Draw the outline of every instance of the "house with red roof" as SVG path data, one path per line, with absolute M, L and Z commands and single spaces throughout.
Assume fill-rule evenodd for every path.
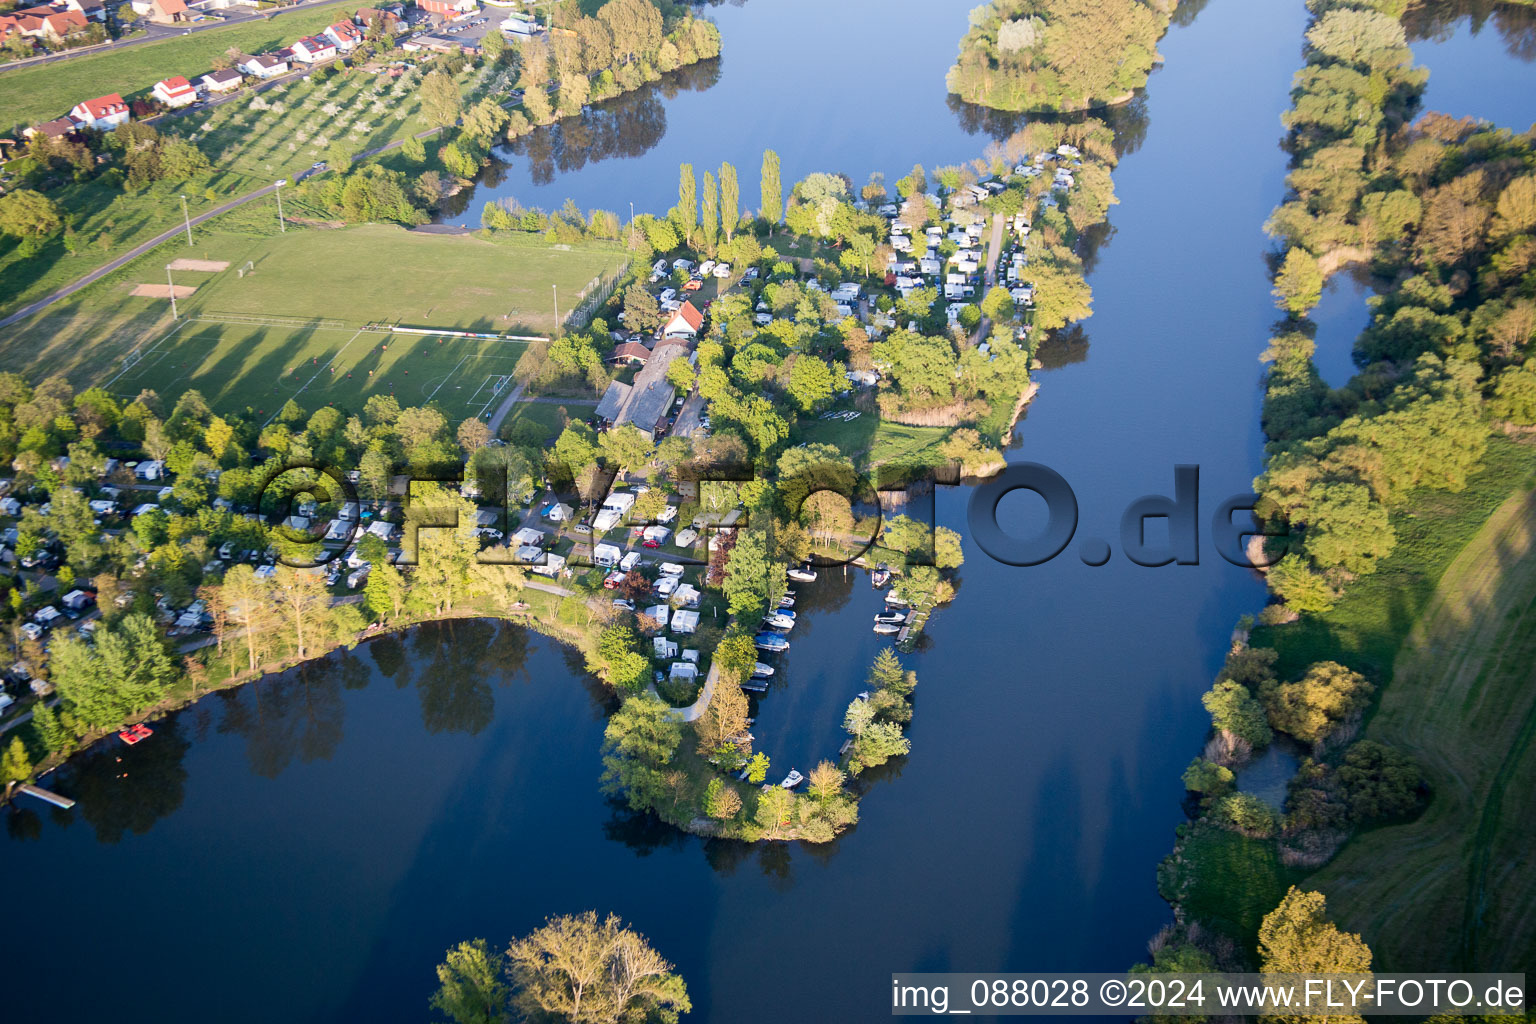
M 417 6 L 428 13 L 439 15 L 446 18 L 455 18 L 467 13 L 471 13 L 479 9 L 478 0 L 417 0 Z
M 684 301 L 662 328 L 662 338 L 667 339 L 693 339 L 702 327 L 704 315 L 689 301 Z
M 16 11 L 0 18 L 0 42 L 16 34 L 50 45 L 59 45 L 68 37 L 89 27 L 86 17 L 79 12 L 46 6 L 40 6 Z
M 349 52 L 365 39 L 364 31 L 348 21 L 342 21 L 328 26 L 321 35 L 330 40 L 341 53 Z
M 193 15 L 183 0 L 131 0 L 131 7 L 137 13 L 151 21 L 160 24 L 172 24 L 190 21 Z
M 70 112 L 70 117 L 82 126 L 94 128 L 101 131 L 108 131 L 130 120 L 130 110 L 119 94 L 114 93 L 78 103 Z
M 300 39 L 289 48 L 294 60 L 308 64 L 313 64 L 335 58 L 337 54 L 337 46 L 329 37 L 322 35 L 320 36 L 308 36 Z
M 383 31 L 391 35 L 398 35 L 405 26 L 403 8 L 395 6 L 382 8 L 360 8 L 355 13 L 353 21 L 366 32 L 371 29 L 375 22 L 379 23 Z
M 155 83 L 152 91 L 153 97 L 170 108 L 186 107 L 197 100 L 197 92 L 184 76 L 174 76 Z

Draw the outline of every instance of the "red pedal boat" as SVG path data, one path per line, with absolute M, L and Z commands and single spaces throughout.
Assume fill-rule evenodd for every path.
M 152 735 L 152 730 L 146 725 L 139 723 L 119 732 L 119 736 L 127 745 L 134 745 L 138 743 Z

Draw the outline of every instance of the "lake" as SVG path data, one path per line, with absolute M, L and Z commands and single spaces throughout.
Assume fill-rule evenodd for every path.
M 1180 819 L 1181 774 L 1209 726 L 1198 700 L 1221 662 L 1234 621 L 1263 604 L 1261 581 L 1218 558 L 1202 525 L 1201 565 L 1138 568 L 1119 554 L 1097 569 L 1077 557 L 1086 538 L 1118 542 L 1121 511 L 1142 494 L 1171 494 L 1176 464 L 1199 465 L 1203 522 L 1224 497 L 1246 491 L 1260 464 L 1259 358 L 1273 318 L 1262 224 L 1284 190 L 1285 157 L 1276 145 L 1308 13 L 1300 0 L 1212 0 L 1161 44 L 1167 61 L 1128 118 L 1141 126 L 1117 172 L 1113 232 L 1092 254 L 1095 315 L 1071 341 L 1054 346 L 1010 460 L 1046 463 L 1070 481 L 1081 508 L 1077 543 L 1048 565 L 1019 569 L 993 562 L 968 539 L 958 598 L 934 617 L 923 649 L 907 661 L 919 676 L 912 756 L 876 774 L 856 829 L 825 848 L 706 842 L 623 812 L 597 791 L 606 697 L 561 646 L 510 627 L 464 620 L 378 640 L 184 711 L 131 751 L 110 743 L 50 781 L 82 802 L 70 815 L 32 808 L 6 818 L 6 1018 L 25 1021 L 108 1014 L 117 1022 L 423 1021 L 444 948 L 477 935 L 499 946 L 553 914 L 593 908 L 620 914 L 679 967 L 694 999 L 693 1021 L 884 1021 L 892 971 L 1117 970 L 1144 955 L 1145 941 L 1171 917 L 1154 884 Z M 780 150 L 786 183 L 813 169 L 892 173 L 971 158 L 986 145 L 985 121 L 950 106 L 942 86 L 969 4 L 783 2 L 716 7 L 726 50 L 712 86 L 655 90 L 648 145 L 534 182 L 517 153 L 496 192 L 532 204 L 663 210 L 675 200 L 676 163 L 737 162 L 750 203 L 762 147 Z M 840 716 L 878 646 L 868 623 L 879 602 L 863 576 L 831 571 L 801 594 L 805 622 L 754 727 L 780 772 L 835 752 Z M 970 487 L 937 492 L 936 520 L 966 535 Z M 1001 503 L 1003 525 L 1026 535 L 1041 515 L 1025 494 Z

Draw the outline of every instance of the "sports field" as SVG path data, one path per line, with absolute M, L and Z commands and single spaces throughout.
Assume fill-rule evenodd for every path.
M 162 247 L 71 300 L 0 332 L 0 367 L 35 379 L 52 372 L 65 372 L 77 388 L 98 384 L 129 399 L 147 387 L 169 396 L 196 387 L 218 411 L 256 410 L 269 417 L 291 397 L 310 410 L 326 404 L 356 411 L 373 394 L 394 394 L 404 406 L 438 402 L 453 419 L 492 411 L 526 346 L 543 341 L 446 338 L 400 332 L 393 328 L 457 330 L 537 339 L 553 333 L 556 287 L 566 311 L 592 283 L 622 268 L 625 253 L 612 246 L 551 247 L 541 241 L 493 242 L 467 236 L 416 233 L 385 225 L 340 230 L 298 230 L 274 237 L 199 235 L 195 247 Z M 165 265 L 172 257 L 226 270 L 172 270 L 176 287 L 195 286 L 171 320 L 168 299 L 132 294 L 147 284 L 165 285 Z
M 470 416 L 488 416 L 509 387 L 512 373 L 528 342 L 407 335 L 338 321 L 282 322 L 267 318 L 238 316 L 225 319 L 185 318 L 123 360 L 119 370 L 103 384 L 126 402 L 148 387 L 164 395 L 175 395 L 197 388 L 216 410 L 254 409 L 262 422 L 271 419 L 290 397 L 310 411 L 326 404 L 357 413 L 372 395 L 393 394 L 403 407 L 437 403 L 453 423 Z

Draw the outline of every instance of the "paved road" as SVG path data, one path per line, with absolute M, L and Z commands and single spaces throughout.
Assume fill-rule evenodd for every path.
M 984 268 L 982 298 L 996 284 L 996 268 L 1002 244 L 1003 234 L 1003 218 L 995 213 L 992 218 L 992 230 L 989 242 L 986 264 Z M 980 345 L 990 334 L 991 324 L 989 319 L 983 315 L 971 338 L 972 347 Z
M 92 47 L 70 50 L 24 61 L 0 65 L 0 73 L 17 68 L 38 66 L 92 54 L 100 54 L 132 46 L 155 42 L 257 20 L 272 20 L 289 11 L 303 10 L 341 3 L 343 0 L 302 0 L 298 5 L 272 12 L 227 15 L 221 20 L 214 18 L 210 22 L 176 27 L 146 24 L 146 33 Z

